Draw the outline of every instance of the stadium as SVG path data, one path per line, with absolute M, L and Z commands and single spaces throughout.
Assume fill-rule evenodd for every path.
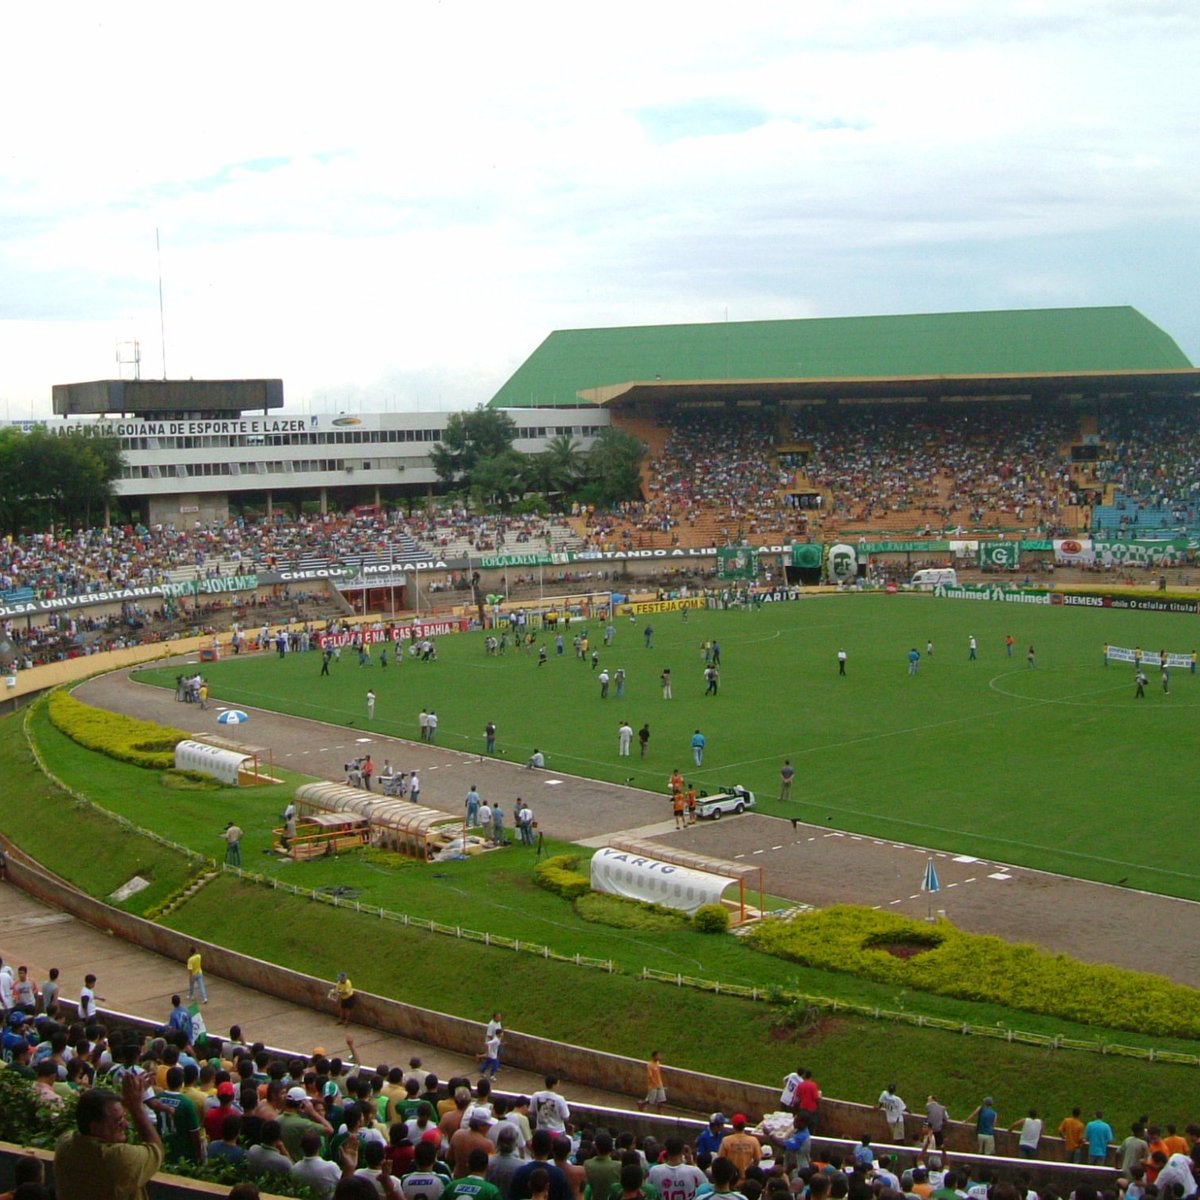
M 1193 578 L 1200 526 L 1199 374 L 1168 335 L 1131 308 L 949 314 L 557 331 L 535 350 L 482 411 L 507 416 L 519 455 L 588 454 L 617 432 L 641 446 L 638 493 L 607 507 L 561 486 L 524 512 L 481 509 L 436 468 L 445 414 L 285 415 L 280 381 L 67 384 L 54 389 L 53 437 L 118 439 L 122 464 L 103 525 L 13 531 L 0 564 L 7 708 L 0 751 L 11 781 L 0 817 L 13 885 L 177 961 L 198 940 L 213 979 L 248 980 L 260 992 L 316 1010 L 339 969 L 355 980 L 363 1027 L 466 1054 L 491 1009 L 509 1009 L 511 1066 L 605 1088 L 592 1122 L 693 1140 L 707 1109 L 774 1110 L 779 1079 L 801 1058 L 823 1078 L 830 1154 L 848 1153 L 862 1126 L 891 1148 L 874 1095 L 895 1074 L 912 1100 L 906 1139 L 920 1141 L 920 1097 L 935 1091 L 956 1115 L 954 1154 L 974 1171 L 975 1131 L 960 1119 L 988 1093 L 1001 1095 L 1005 1119 L 1036 1106 L 1047 1118 L 1038 1185 L 1109 1187 L 1112 1165 L 1077 1168 L 1053 1134 L 1073 1105 L 1105 1108 L 1118 1134 L 1144 1111 L 1187 1126 L 1197 1056 L 1196 973 L 1175 948 L 1199 901 L 1186 793 L 1197 694 Z M 89 714 L 140 720 L 265 763 L 270 784 L 190 791 L 79 731 Z M 716 938 L 683 921 L 650 883 L 598 889 L 586 860 L 606 850 L 723 880 L 715 899 L 740 932 Z M 537 842 L 473 833 L 470 854 L 427 865 L 438 828 L 476 787 L 492 802 L 532 802 Z M 1033 942 L 1043 974 L 1013 987 L 943 987 L 919 966 L 926 950 L 951 953 L 936 914 L 957 930 L 995 940 L 963 946 L 949 971 L 1018 978 L 1003 946 Z M 404 805 L 360 823 L 363 755 L 422 776 L 420 823 Z M 743 788 L 756 810 L 679 828 L 666 778 L 680 767 L 705 798 Z M 842 903 L 877 924 L 829 952 L 772 941 L 770 931 L 838 917 Z M 661 1122 L 635 1111 L 651 1047 L 662 1047 L 672 1113 Z M 313 857 L 293 854 L 277 814 L 315 780 L 342 786 L 299 803 Z M 214 862 L 213 841 L 226 821 L 246 830 L 246 865 Z M 204 674 L 207 706 L 178 701 L 180 672 Z M 912 979 L 864 952 L 870 938 L 913 967 Z M 649 748 L 617 740 L 617 726 L 646 724 Z M 910 587 L 921 569 L 947 573 L 932 593 Z M 1176 830 L 1172 855 L 1139 829 Z M 114 903 L 111 894 L 136 875 L 149 885 Z M 26 952 L 0 932 L 5 963 Z M 436 738 L 416 718 L 440 715 Z

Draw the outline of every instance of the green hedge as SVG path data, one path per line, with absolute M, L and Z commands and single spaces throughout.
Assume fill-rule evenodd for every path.
M 699 907 L 691 918 L 692 925 L 698 932 L 707 933 L 723 933 L 728 931 L 730 924 L 729 911 L 722 904 L 706 904 Z
M 66 690 L 61 689 L 52 693 L 49 700 L 49 713 L 52 723 L 65 735 L 82 746 L 136 766 L 160 770 L 174 768 L 174 749 L 177 743 L 190 737 L 187 732 L 96 708 L 77 700 Z
M 591 891 L 590 878 L 575 870 L 581 860 L 580 855 L 559 855 L 548 858 L 534 868 L 534 878 L 537 885 L 568 900 L 573 900 Z
M 903 987 L 975 1001 L 989 1002 L 1070 1020 L 1151 1034 L 1192 1038 L 1200 1037 L 1200 992 L 1156 976 L 1110 966 L 1088 964 L 1026 944 L 1012 944 L 997 937 L 964 933 L 944 920 L 934 925 L 889 913 L 852 906 L 836 906 L 818 912 L 765 921 L 745 938 L 754 949 L 809 966 L 844 972 Z

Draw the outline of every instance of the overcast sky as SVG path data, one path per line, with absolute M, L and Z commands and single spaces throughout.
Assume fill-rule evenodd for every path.
M 1200 101 L 1200 5 L 1194 0 L 864 0 L 583 4 L 455 0 L 378 4 L 66 3 L 7 8 L 0 141 L 0 417 L 46 416 L 52 383 L 116 376 L 117 342 L 140 340 L 143 378 L 163 375 L 155 235 L 161 236 L 166 370 L 172 378 L 282 377 L 289 411 L 463 408 L 485 401 L 553 328 L 1027 307 L 1132 304 L 1174 336 L 1193 363 L 1200 360 Z

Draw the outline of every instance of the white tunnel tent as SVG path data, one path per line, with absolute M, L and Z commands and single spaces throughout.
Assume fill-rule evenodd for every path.
M 191 740 L 182 740 L 175 745 L 175 769 L 180 770 L 190 770 L 208 775 L 229 786 L 237 786 L 245 779 L 250 782 L 256 781 L 258 775 L 256 754 Z
M 463 819 L 443 812 L 341 783 L 326 782 L 302 785 L 294 792 L 298 816 L 337 813 L 356 816 L 369 824 L 369 841 L 371 845 L 426 860 L 456 837 L 461 835 Z
M 661 860 L 608 845 L 596 851 L 591 860 L 590 876 L 593 890 L 666 906 L 692 914 L 704 904 L 721 904 L 724 891 L 741 880 L 738 876 L 719 874 Z

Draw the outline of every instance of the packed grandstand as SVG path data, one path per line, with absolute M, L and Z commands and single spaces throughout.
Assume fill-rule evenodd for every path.
M 337 564 L 378 569 L 393 561 L 466 562 L 540 555 L 558 563 L 610 552 L 825 541 L 842 538 L 1065 537 L 1090 533 L 1118 538 L 1195 538 L 1200 529 L 1200 432 L 1189 400 L 1047 408 L 1027 402 L 801 408 L 781 412 L 681 407 L 626 422 L 646 444 L 641 498 L 607 511 L 577 504 L 545 516 L 474 512 L 448 501 L 414 509 L 368 506 L 349 513 L 244 515 L 220 523 L 134 524 L 16 535 L 0 546 L 0 604 L 77 596 L 290 570 L 310 577 Z M 248 602 L 235 594 L 127 600 L 101 616 L 85 608 L 53 612 L 40 623 L 5 620 L 5 634 L 19 666 L 270 616 L 320 620 L 342 613 L 299 585 Z M 431 592 L 465 586 L 465 572 L 449 571 L 427 581 Z M 533 576 L 517 571 L 512 584 Z

